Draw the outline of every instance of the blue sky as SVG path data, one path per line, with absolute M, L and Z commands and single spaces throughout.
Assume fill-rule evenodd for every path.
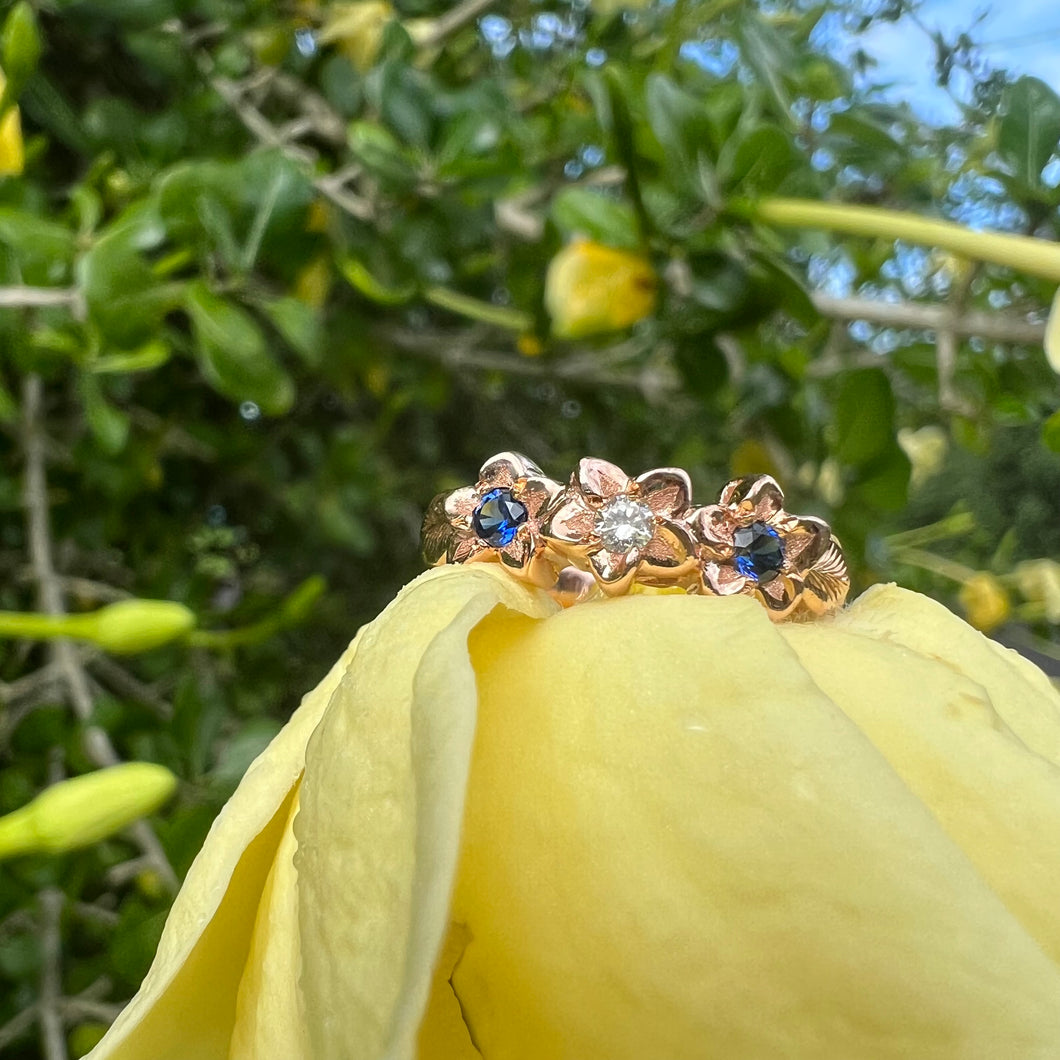
M 968 29 L 978 13 L 985 12 L 986 16 L 972 31 L 972 36 L 992 64 L 1018 74 L 1034 74 L 1060 91 L 1060 4 L 1054 0 L 989 0 L 979 3 L 962 0 L 924 0 L 919 10 L 921 21 L 930 29 L 939 28 L 946 39 L 953 39 L 958 31 Z M 934 86 L 934 48 L 927 36 L 905 20 L 896 24 L 879 24 L 858 39 L 866 53 L 878 59 L 876 78 L 893 82 L 925 117 L 951 121 L 958 115 L 944 92 Z

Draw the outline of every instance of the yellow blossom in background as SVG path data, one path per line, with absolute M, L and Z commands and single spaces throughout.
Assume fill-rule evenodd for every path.
M 1010 617 L 1011 605 L 1008 594 L 998 578 L 989 572 L 978 572 L 961 586 L 958 597 L 971 625 L 985 633 L 989 633 L 1002 624 Z
M 890 586 L 877 586 L 832 620 L 778 626 L 750 599 L 641 594 L 560 610 L 549 596 L 483 566 L 436 568 L 417 579 L 359 636 L 251 769 L 217 821 L 173 908 L 148 978 L 95 1052 L 92 1060 L 560 1060 L 566 1058 L 957 1060 L 1048 1060 L 1060 1041 L 1060 844 L 1060 697 L 1042 673 L 925 597 Z
M 563 339 L 575 339 L 622 330 L 655 312 L 657 294 L 657 277 L 649 260 L 641 254 L 614 248 L 586 239 L 574 239 L 551 260 L 546 276 L 545 305 L 551 318 L 553 335 Z
M 356 2 L 330 4 L 327 8 L 327 14 L 318 36 L 320 45 L 336 44 L 338 48 L 350 61 L 357 70 L 363 73 L 374 65 L 379 53 L 386 25 L 396 17 L 391 4 L 382 0 L 356 0 Z
M 11 106 L 0 120 L 0 176 L 17 176 L 22 174 L 24 167 L 24 146 L 22 134 L 19 107 Z M 7 80 L 0 71 L 0 95 L 2 95 Z
M 157 810 L 175 791 L 177 778 L 162 765 L 132 762 L 115 766 L 59 782 L 47 788 L 27 805 L 0 818 L 0 859 L 30 853 L 56 854 L 91 845 L 121 830 L 140 818 Z
M 936 425 L 929 425 L 918 429 L 902 428 L 897 432 L 897 442 L 911 463 L 911 486 L 915 489 L 930 479 L 942 469 L 949 447 L 949 436 L 944 429 Z
M 1060 563 L 1046 558 L 1021 562 L 1015 569 L 1015 578 L 1020 591 L 1028 600 L 1042 605 L 1045 619 L 1050 622 L 1060 624 Z

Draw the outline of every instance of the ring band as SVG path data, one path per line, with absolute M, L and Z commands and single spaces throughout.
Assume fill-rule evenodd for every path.
M 423 526 L 423 553 L 428 565 L 498 561 L 514 577 L 548 590 L 565 606 L 598 595 L 621 596 L 639 585 L 713 596 L 752 595 L 774 620 L 824 615 L 842 606 L 849 590 L 849 575 L 840 544 L 823 519 L 786 512 L 781 487 L 768 475 L 745 476 L 727 483 L 715 504 L 693 507 L 689 475 L 679 468 L 660 468 L 632 477 L 615 465 L 598 458 L 582 458 L 566 486 L 548 478 L 533 461 L 519 453 L 503 452 L 484 462 L 476 484 L 436 496 L 428 507 Z

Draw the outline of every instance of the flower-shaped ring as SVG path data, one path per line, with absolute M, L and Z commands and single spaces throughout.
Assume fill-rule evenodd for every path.
M 430 566 L 481 561 L 499 561 L 516 577 L 547 589 L 556 583 L 557 572 L 547 555 L 540 533 L 542 516 L 561 489 L 559 483 L 547 478 L 538 466 L 522 454 L 504 451 L 483 463 L 476 485 L 437 495 L 429 505 L 423 522 L 422 537 L 424 559 Z
M 702 592 L 724 596 L 740 593 L 755 596 L 767 609 L 772 619 L 781 620 L 806 609 L 810 614 L 823 614 L 842 606 L 849 588 L 849 577 L 839 542 L 824 521 L 814 517 L 793 515 L 784 510 L 784 494 L 774 479 L 767 475 L 753 475 L 730 481 L 722 490 L 718 504 L 703 507 L 690 514 L 689 522 L 697 538 L 702 562 Z
M 687 473 L 678 468 L 665 468 L 649 471 L 634 479 L 613 464 L 598 458 L 582 458 L 567 488 L 557 496 L 542 528 L 542 535 L 555 552 L 578 567 L 592 573 L 603 593 L 613 596 L 627 592 L 635 578 L 645 584 L 667 586 L 688 584 L 697 570 L 696 541 L 681 520 L 690 508 L 691 486 Z

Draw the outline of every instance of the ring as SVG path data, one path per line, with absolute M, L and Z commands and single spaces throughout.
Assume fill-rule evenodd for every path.
M 619 596 L 639 585 L 713 596 L 752 595 L 775 621 L 823 615 L 842 607 L 849 590 L 849 575 L 840 544 L 823 519 L 786 512 L 781 487 L 768 475 L 745 476 L 727 483 L 715 504 L 693 508 L 689 476 L 680 468 L 658 468 L 633 477 L 612 463 L 598 458 L 582 458 L 566 486 L 548 478 L 533 461 L 519 453 L 504 452 L 485 461 L 476 484 L 436 496 L 428 507 L 423 526 L 423 553 L 428 565 L 490 561 L 502 564 L 513 576 L 547 590 L 565 606 L 596 596 Z

